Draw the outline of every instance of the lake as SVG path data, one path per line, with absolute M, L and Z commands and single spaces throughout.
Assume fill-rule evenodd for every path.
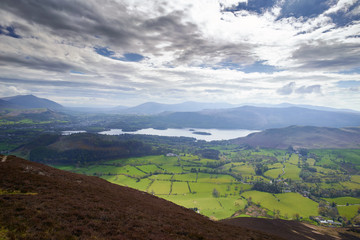
M 120 129 L 112 129 L 108 131 L 99 132 L 99 134 L 111 135 L 132 134 L 139 134 L 152 135 L 178 137 L 180 136 L 196 138 L 198 140 L 212 141 L 215 140 L 227 140 L 246 136 L 252 133 L 257 132 L 261 132 L 257 130 L 235 129 L 230 130 L 228 129 L 208 129 L 190 128 L 176 129 L 170 128 L 165 130 L 161 130 L 150 128 L 146 129 L 142 129 L 134 132 L 124 132 Z M 201 134 L 194 134 L 194 132 L 198 132 Z
M 79 133 L 84 133 L 87 131 L 80 130 L 77 130 L 73 131 L 62 131 L 62 135 L 69 135 Z

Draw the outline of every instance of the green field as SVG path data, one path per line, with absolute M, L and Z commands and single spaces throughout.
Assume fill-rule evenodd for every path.
M 340 215 L 347 218 L 347 219 L 351 219 L 358 215 L 359 213 L 359 211 L 360 205 L 351 205 L 347 206 L 338 206 L 337 208 L 339 212 Z
M 275 179 L 279 177 L 283 172 L 282 168 L 278 168 L 276 169 L 272 169 L 265 172 L 264 175 L 271 178 Z
M 288 163 L 283 164 L 285 165 L 285 175 L 284 173 L 283 178 L 288 178 L 294 180 L 301 180 L 299 175 L 301 170 L 301 169 L 297 167 L 297 165 L 290 164 Z
M 287 216 L 292 219 L 295 214 L 299 214 L 302 217 L 306 218 L 310 216 L 316 216 L 318 209 L 318 203 L 315 202 L 305 197 L 304 197 L 297 193 L 292 193 L 272 194 L 263 192 L 255 191 L 251 191 L 241 194 L 246 198 L 251 197 L 253 202 L 258 203 L 263 207 L 271 211 L 276 210 L 280 210 L 280 215 L 284 216 L 288 215 Z
M 186 182 L 173 182 L 172 189 L 171 195 L 172 194 L 188 194 L 190 193 L 188 183 Z
M 55 166 L 61 169 L 89 175 L 99 176 L 113 183 L 141 190 L 168 200 L 188 208 L 196 209 L 202 214 L 214 219 L 222 219 L 230 217 L 235 214 L 243 216 L 252 215 L 256 210 L 266 217 L 278 217 L 286 219 L 294 219 L 297 215 L 302 218 L 307 219 L 311 216 L 317 216 L 319 203 L 300 194 L 303 190 L 296 190 L 300 192 L 273 193 L 264 191 L 257 191 L 253 190 L 253 184 L 258 181 L 272 185 L 270 180 L 277 179 L 281 174 L 280 185 L 286 189 L 290 189 L 291 184 L 296 184 L 297 188 L 304 186 L 307 193 L 311 189 L 331 192 L 338 191 L 354 191 L 360 188 L 360 173 L 348 177 L 348 173 L 338 166 L 343 160 L 339 160 L 339 153 L 326 150 L 313 151 L 313 158 L 304 158 L 294 153 L 290 155 L 284 151 L 270 150 L 247 150 L 232 152 L 231 147 L 227 147 L 223 160 L 206 159 L 200 156 L 188 154 L 181 154 L 177 157 L 167 157 L 163 155 L 113 160 L 85 166 Z M 351 204 L 360 204 L 360 198 L 347 196 L 335 198 L 322 197 L 330 204 L 334 201 L 337 205 L 339 215 L 348 219 L 356 216 L 357 206 Z M 312 176 L 318 177 L 318 182 L 306 182 L 301 178 L 302 166 L 312 166 Z M 341 156 L 352 164 L 357 163 L 354 152 Z M 266 169 L 262 174 L 255 172 L 260 166 Z M 247 200 L 251 199 L 250 206 Z
M 323 199 L 329 202 L 334 202 L 338 205 L 355 204 L 360 204 L 360 200 L 359 198 L 349 197 L 340 197 L 336 198 L 325 198 Z
M 360 184 L 360 175 L 352 175 L 351 177 L 351 181 L 355 182 Z
M 148 189 L 148 192 L 153 194 L 158 195 L 170 194 L 171 181 L 154 181 L 150 186 Z

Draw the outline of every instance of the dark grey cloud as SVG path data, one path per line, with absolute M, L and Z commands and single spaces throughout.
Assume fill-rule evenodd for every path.
M 251 56 L 250 51 L 254 45 L 250 44 L 219 43 L 213 43 L 202 37 L 201 32 L 195 24 L 189 23 L 182 23 L 182 20 L 184 12 L 177 11 L 170 14 L 153 19 L 146 20 L 142 25 L 144 32 L 157 33 L 156 37 L 151 37 L 144 39 L 148 42 L 147 46 L 153 46 L 157 41 L 169 43 L 169 46 L 165 47 L 163 50 L 174 53 L 176 57 L 176 63 L 189 63 L 196 59 L 206 59 L 205 62 L 210 62 L 214 59 L 222 59 L 217 62 L 228 61 L 239 63 L 247 63 L 255 61 Z M 149 49 L 151 51 L 156 53 L 156 49 Z
M 129 87 L 115 86 L 113 85 L 109 86 L 105 84 L 90 82 L 63 81 L 49 80 L 28 79 L 24 79 L 6 78 L 0 77 L 0 83 L 15 85 L 23 84 L 24 85 L 29 85 L 38 86 L 45 87 L 43 86 L 54 87 L 64 87 L 68 88 L 85 89 L 107 89 L 125 91 L 134 91 L 135 89 L 136 88 Z
M 0 55 L 0 66 L 6 66 L 11 65 L 15 67 L 25 67 L 31 69 L 37 69 L 50 71 L 57 72 L 68 72 L 73 69 L 83 70 L 83 68 L 82 67 L 61 61 L 54 58 L 41 58 L 35 57 L 13 56 L 6 56 Z
M 193 63 L 194 59 L 206 61 L 218 59 L 219 62 L 224 61 L 229 61 L 239 63 L 251 63 L 254 61 L 250 55 L 251 44 L 213 43 L 203 37 L 198 26 L 190 22 L 183 22 L 184 17 L 187 13 L 187 8 L 180 11 L 174 11 L 162 16 L 151 18 L 140 14 L 130 13 L 122 3 L 109 0 L 101 4 L 103 8 L 100 8 L 90 1 L 50 0 L 30 1 L 20 0 L 16 1 L 10 0 L 4 0 L 0 2 L 0 8 L 12 13 L 16 16 L 22 18 L 30 24 L 44 27 L 44 31 L 50 31 L 51 34 L 66 38 L 68 42 L 75 41 L 89 44 L 98 40 L 104 43 L 104 47 L 111 47 L 112 50 L 126 51 L 132 53 L 140 54 L 144 56 L 148 53 L 155 55 L 160 55 L 166 52 L 171 52 L 174 56 L 176 60 L 173 64 L 182 63 Z M 167 43 L 166 47 L 158 47 L 159 43 Z M 31 35 L 36 33 L 27 33 Z
M 300 46 L 292 55 L 292 59 L 301 64 L 298 68 L 300 69 L 307 70 L 311 69 L 316 70 L 326 70 L 334 72 L 336 71 L 349 70 L 360 66 L 360 43 L 349 43 L 329 42 L 319 41 L 311 44 L 305 44 Z
M 42 26 L 51 31 L 52 34 L 68 38 L 76 38 L 80 37 L 85 39 L 97 37 L 104 38 L 109 42 L 115 43 L 127 47 L 132 39 L 136 37 L 134 32 L 131 27 L 137 22 L 131 22 L 135 19 L 130 18 L 127 13 L 125 7 L 120 4 L 113 1 L 107 1 L 101 5 L 118 12 L 120 17 L 113 22 L 96 9 L 101 9 L 90 1 L 79 1 L 61 0 L 63 1 L 51 0 L 30 1 L 22 0 L 13 1 L 11 0 L 4 0 L 0 2 L 0 8 L 9 12 L 27 21 L 31 24 Z

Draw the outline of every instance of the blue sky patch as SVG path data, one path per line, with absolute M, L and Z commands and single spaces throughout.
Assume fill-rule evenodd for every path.
M 106 47 L 94 47 L 94 48 L 97 54 L 98 52 L 98 54 L 106 57 L 110 57 L 111 59 L 111 55 L 112 57 L 115 53 L 115 52 L 110 50 Z
M 240 65 L 240 64 L 229 61 L 224 61 L 226 62 L 221 62 L 216 66 L 218 67 L 213 67 L 214 70 L 220 69 L 224 69 L 224 68 L 232 70 L 236 70 L 241 71 L 247 73 L 257 72 L 266 73 L 270 73 L 282 71 L 271 65 L 262 64 L 266 61 L 258 61 L 253 64 L 244 66 Z
M 239 70 L 241 68 L 240 64 L 229 61 L 223 61 L 225 62 L 220 62 L 218 65 L 218 66 L 212 68 L 216 70 L 217 69 L 222 69 L 226 68 L 224 69 Z
M 144 56 L 141 55 L 136 53 L 126 53 L 122 56 L 124 57 L 114 57 L 115 53 L 115 52 L 111 50 L 107 47 L 94 47 L 96 53 L 103 56 L 108 57 L 115 60 L 130 62 L 139 62 L 144 59 Z
M 271 73 L 280 71 L 273 66 L 264 64 L 263 65 L 264 61 L 258 61 L 254 63 L 254 64 L 246 66 L 241 70 L 246 73 L 256 72 Z
M 223 11 L 229 11 L 233 12 L 235 11 L 244 10 L 252 12 L 257 12 L 255 13 L 261 14 L 267 10 L 271 8 L 276 4 L 277 0 L 249 0 L 248 3 L 244 3 L 244 2 L 239 3 L 237 7 L 233 8 L 226 9 Z
M 134 62 L 138 62 L 144 59 L 144 56 L 140 55 L 141 54 L 131 53 L 127 53 L 122 56 L 124 56 L 123 60 L 124 58 L 124 61 Z
M 75 70 L 71 70 L 70 73 L 77 74 L 79 74 L 83 75 L 85 73 Z
M 298 18 L 302 17 L 306 18 L 310 18 L 315 17 L 321 14 L 330 8 L 330 5 L 328 0 L 316 0 L 318 1 L 310 0 L 287 0 L 283 5 L 279 19 L 284 18 L 293 17 Z
M 338 72 L 340 74 L 360 74 L 360 67 L 356 68 L 355 68 L 348 70 L 346 70 Z
M 0 35 L 4 35 L 15 38 L 19 38 L 17 39 L 21 38 L 21 36 L 17 34 L 16 35 L 15 28 L 11 26 L 5 27 L 4 27 L 0 25 Z
M 348 11 L 344 12 L 345 11 L 339 11 L 335 13 L 329 15 L 332 19 L 333 22 L 339 27 L 345 26 L 350 24 L 354 21 L 356 21 L 360 20 L 360 13 L 354 14 L 347 14 L 356 8 L 360 6 L 360 1 L 357 2 L 350 7 Z
M 359 87 L 360 87 L 360 81 L 350 80 L 348 81 L 341 81 L 337 82 L 338 87 L 343 88 Z
M 307 18 L 315 17 L 321 14 L 325 11 L 329 9 L 335 2 L 334 0 L 316 0 L 318 1 L 310 0 L 287 0 L 279 6 L 282 8 L 280 15 L 278 19 L 292 17 L 298 18 L 302 17 Z M 229 11 L 233 12 L 241 10 L 245 10 L 250 12 L 254 12 L 258 14 L 262 14 L 277 5 L 279 1 L 277 0 L 248 0 L 248 3 L 240 2 L 236 7 L 228 8 L 223 11 Z

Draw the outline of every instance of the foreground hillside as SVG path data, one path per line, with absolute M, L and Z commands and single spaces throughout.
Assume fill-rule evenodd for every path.
M 192 211 L 146 193 L 109 183 L 101 179 L 67 172 L 59 170 L 12 156 L 7 157 L 0 155 L 0 239 L 359 239 L 357 234 L 344 228 L 327 228 L 308 225 L 294 221 L 248 218 L 240 218 L 215 222 Z
M 232 143 L 239 144 L 244 144 L 255 147 L 286 149 L 290 146 L 297 148 L 319 149 L 324 148 L 360 148 L 360 127 L 344 128 L 331 128 L 308 126 L 290 126 L 290 127 L 275 129 L 270 129 L 260 132 L 251 134 L 246 137 L 230 140 Z
M 261 218 L 236 218 L 232 219 L 228 219 L 221 221 L 224 223 L 235 226 L 240 226 L 248 228 L 252 230 L 257 230 L 287 239 L 295 240 L 312 239 L 320 240 L 343 239 L 354 240 L 359 239 L 360 234 L 356 233 L 356 229 L 348 229 L 328 227 L 321 227 L 299 222 L 276 219 L 273 220 Z
M 234 227 L 210 220 L 192 211 L 146 193 L 109 183 L 99 178 L 80 175 L 59 170 L 36 163 L 31 162 L 12 156 L 6 157 L 0 156 L 0 239 L 278 239 L 273 236 L 240 227 Z

